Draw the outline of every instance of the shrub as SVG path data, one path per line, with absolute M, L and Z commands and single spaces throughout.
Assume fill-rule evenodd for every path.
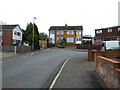
M 47 47 L 49 48 L 52 48 L 52 43 L 47 43 Z
M 61 44 L 63 45 L 57 45 L 58 48 L 65 48 L 65 44 Z

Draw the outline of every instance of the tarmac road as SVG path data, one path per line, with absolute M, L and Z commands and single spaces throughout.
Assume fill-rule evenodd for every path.
M 41 88 L 48 79 L 50 76 L 60 64 L 64 61 L 69 58 L 78 57 L 79 55 L 79 58 L 85 57 L 87 60 L 87 52 L 82 52 L 73 50 L 61 49 L 49 49 L 42 53 L 39 53 L 35 55 L 33 55 L 26 57 L 17 59 L 9 62 L 3 63 L 2 68 L 3 71 L 2 75 L 3 79 L 2 79 L 3 84 L 3 88 Z

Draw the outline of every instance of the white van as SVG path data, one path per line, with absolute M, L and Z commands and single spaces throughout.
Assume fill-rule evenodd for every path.
M 102 51 L 113 49 L 120 49 L 120 41 L 103 41 L 101 48 Z

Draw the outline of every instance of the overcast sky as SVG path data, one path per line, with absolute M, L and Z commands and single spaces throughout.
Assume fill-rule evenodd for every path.
M 8 24 L 18 24 L 20 25 L 22 29 L 26 29 L 26 27 L 27 23 L 32 22 L 33 22 L 33 17 L 36 17 L 35 23 L 37 24 L 39 31 L 40 32 L 44 32 L 48 34 L 48 30 L 50 27 L 51 26 L 62 26 L 66 24 L 67 22 L 68 26 L 74 26 L 81 25 L 83 26 L 84 34 L 85 35 L 94 35 L 94 29 L 102 28 L 104 27 L 117 26 L 118 24 L 118 3 L 120 0 L 1 0 L 0 3 L 0 21 L 3 21 L 7 23 Z

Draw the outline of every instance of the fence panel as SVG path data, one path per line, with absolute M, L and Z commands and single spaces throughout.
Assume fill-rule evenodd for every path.
M 30 52 L 31 50 L 31 46 L 17 46 L 16 51 L 17 49 L 17 53 L 21 53 Z M 2 51 L 5 52 L 14 52 L 15 48 L 15 46 L 5 45 L 3 46 L 2 47 Z

